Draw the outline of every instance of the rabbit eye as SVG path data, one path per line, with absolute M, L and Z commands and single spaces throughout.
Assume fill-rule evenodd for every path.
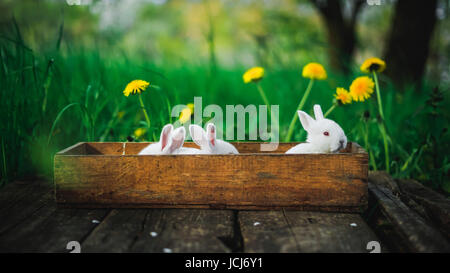
M 329 132 L 325 131 L 323 134 L 326 136 L 329 136 Z

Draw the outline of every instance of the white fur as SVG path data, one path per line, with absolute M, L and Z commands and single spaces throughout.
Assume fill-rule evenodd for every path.
M 154 143 L 149 145 L 138 153 L 139 155 L 164 154 L 170 154 L 174 152 L 177 148 L 177 146 L 176 148 L 177 143 L 172 143 L 171 139 L 171 135 L 173 130 L 173 125 L 169 124 L 168 124 L 163 127 L 161 133 L 159 141 L 160 142 Z
M 167 124 L 162 130 L 159 142 L 155 143 L 149 145 L 138 153 L 140 155 L 154 155 L 161 154 L 159 155 L 170 154 L 191 154 L 202 153 L 202 151 L 198 149 L 182 147 L 185 139 L 186 132 L 184 127 L 180 127 L 174 130 L 172 124 Z
M 193 140 L 196 144 L 200 146 L 201 150 L 206 153 L 213 154 L 239 154 L 238 150 L 231 144 L 225 141 L 216 138 L 216 128 L 214 124 L 208 122 L 207 127 L 206 133 L 201 126 L 195 125 L 190 125 L 189 128 L 191 136 Z
M 347 146 L 347 138 L 342 128 L 334 121 L 324 118 L 320 105 L 314 105 L 314 110 L 315 120 L 306 113 L 302 111 L 298 111 L 299 118 L 302 125 L 308 134 L 306 142 L 297 145 L 288 150 L 285 154 L 312 153 L 335 153 Z M 324 132 L 328 132 L 328 136 L 324 135 Z
M 194 148 L 182 147 L 183 144 L 186 136 L 186 131 L 184 127 L 180 127 L 176 129 L 172 132 L 172 136 L 171 134 L 172 142 L 176 142 L 178 147 L 173 153 L 174 154 L 202 154 L 206 153 L 204 152 L 199 149 Z

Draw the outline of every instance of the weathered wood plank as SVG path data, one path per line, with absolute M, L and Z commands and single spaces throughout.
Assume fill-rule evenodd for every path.
M 13 182 L 10 189 L 4 197 L 11 196 L 20 196 L 19 200 L 7 208 L 1 210 L 0 215 L 0 252 L 69 252 L 65 249 L 68 242 L 73 240 L 80 241 L 96 224 L 91 221 L 100 219 L 106 214 L 107 210 L 86 210 L 64 209 L 57 209 L 54 199 L 54 195 L 49 183 L 40 181 L 35 181 L 26 187 L 17 182 Z
M 14 227 L 8 229 L 1 233 L 0 238 L 0 252 L 37 252 L 36 250 L 39 246 L 38 244 L 34 244 L 34 238 L 26 236 L 30 234 L 33 234 L 36 229 L 47 219 L 55 212 L 56 208 L 53 204 L 46 202 L 44 205 L 38 208 L 18 225 L 12 226 Z
M 281 210 L 275 211 L 239 211 L 238 216 L 241 231 L 243 240 L 244 252 L 253 253 L 260 253 L 265 252 L 276 253 L 299 252 L 299 249 L 294 236 Z
M 187 207 L 204 207 L 242 209 L 251 209 L 255 208 L 268 209 L 278 208 L 327 210 L 359 212 L 367 206 L 367 186 L 368 162 L 366 152 L 355 153 L 286 155 L 282 154 L 200 155 L 167 155 L 163 156 L 121 155 L 55 155 L 55 178 L 56 198 L 59 203 L 70 205 L 81 205 L 85 207 Z M 86 144 L 101 153 L 105 148 L 103 144 Z M 108 151 L 120 152 L 122 143 L 115 143 Z M 257 142 L 252 146 L 260 146 Z M 358 150 L 355 143 L 353 149 Z
M 82 243 L 85 237 L 99 224 L 95 221 L 101 222 L 103 218 L 107 215 L 110 210 L 106 209 L 62 209 L 58 208 L 50 217 L 31 234 L 27 235 L 27 238 L 33 240 L 34 244 L 39 244 L 39 248 L 35 248 L 37 252 L 50 252 L 54 253 L 69 252 L 66 248 L 67 243 L 71 241 L 77 241 Z
M 397 183 L 389 174 L 384 171 L 371 171 L 369 177 L 370 181 L 375 184 L 381 186 L 385 187 L 390 190 L 393 194 L 398 196 L 400 193 L 400 189 Z
M 82 244 L 82 248 L 83 252 L 162 252 L 166 251 L 175 252 L 230 252 L 230 249 L 222 242 L 223 238 L 227 238 L 233 236 L 232 215 L 232 211 L 216 210 L 157 209 L 146 210 L 142 209 L 132 209 L 128 210 L 123 209 L 119 210 L 113 210 L 111 214 L 90 234 Z
M 2 203 L 3 205 L 0 210 L 0 234 L 2 234 L 25 220 L 51 200 L 53 199 L 53 193 L 47 182 L 35 181 L 26 185 L 20 183 L 14 182 L 7 186 L 6 191 L 2 193 Z
M 70 252 L 66 248 L 68 242 L 75 241 L 82 242 L 83 238 L 97 225 L 93 220 L 101 221 L 107 212 L 107 210 L 65 209 L 58 209 L 52 204 L 48 203 L 19 225 L 0 236 L 0 252 L 34 252 L 41 253 L 45 252 L 58 253 Z
M 9 183 L 0 189 L 0 215 L 3 210 L 7 210 L 10 207 L 19 202 L 23 202 L 24 199 L 30 199 L 30 194 L 34 194 L 34 195 L 38 196 L 44 192 L 50 191 L 52 184 L 51 182 L 39 181 L 28 180 L 26 181 L 16 181 Z
M 397 181 L 403 194 L 412 199 L 417 203 L 420 204 L 423 209 L 422 213 L 425 213 L 428 218 L 437 226 L 448 239 L 450 238 L 450 200 L 446 198 L 440 194 L 424 186 L 418 182 L 414 180 L 408 179 L 398 179 Z
M 311 212 L 285 211 L 285 215 L 291 229 L 296 239 L 300 252 L 355 253 L 368 253 L 367 244 L 372 241 L 376 241 L 380 243 L 382 253 L 386 251 L 384 246 L 370 228 L 358 214 L 336 213 L 319 213 Z
M 229 241 L 233 240 L 235 236 L 233 226 L 234 221 L 233 212 L 229 210 L 168 209 L 164 209 L 161 214 L 156 213 L 148 214 L 144 228 L 143 236 L 138 239 L 131 249 L 132 252 L 163 252 L 168 249 L 174 252 L 196 253 L 207 252 L 231 252 L 234 246 L 229 244 Z M 158 236 L 152 237 L 149 232 L 157 232 Z
M 403 192 L 401 190 L 396 180 L 384 171 L 371 171 L 369 175 L 371 182 L 377 185 L 382 186 L 386 188 L 392 192 L 395 196 L 399 197 L 402 202 L 426 220 L 426 222 L 429 222 L 429 218 L 423 206 L 422 206 Z M 376 221 L 384 221 L 382 216 Z M 386 225 L 382 225 L 386 228 L 388 224 Z M 403 249 L 405 247 L 399 247 Z
M 369 252 L 366 248 L 368 242 L 373 241 L 379 241 L 373 233 L 360 216 L 355 214 L 307 212 L 295 211 L 272 211 L 268 212 L 258 211 L 239 211 L 239 222 L 241 226 L 245 252 L 345 252 Z M 351 224 L 356 224 L 356 226 L 351 226 Z
M 144 223 L 147 212 L 146 210 L 128 209 L 124 209 L 120 210 L 112 210 L 110 214 L 96 227 L 82 243 L 82 252 L 127 252 L 136 239 L 142 231 L 142 227 Z
M 53 194 L 45 182 L 41 188 L 44 193 L 37 191 L 25 191 L 25 187 L 17 187 L 8 194 L 21 196 L 23 202 L 18 202 L 9 209 L 4 211 L 0 222 L 3 232 L 0 232 L 0 252 L 69 252 L 65 248 L 68 241 L 80 241 L 83 252 L 163 252 L 169 250 L 173 252 L 263 252 L 361 252 L 361 246 L 351 242 L 350 235 L 354 236 L 355 240 L 366 241 L 371 235 L 365 231 L 365 227 L 358 215 L 299 212 L 289 211 L 248 212 L 248 211 L 235 212 L 227 210 L 190 210 L 186 209 L 114 210 L 108 213 L 108 210 L 65 209 L 57 208 L 52 198 Z M 343 226 L 355 221 L 358 227 L 351 227 L 350 232 Z M 14 194 L 16 190 L 25 192 L 23 194 Z M 95 224 L 91 220 L 99 220 L 100 224 Z M 263 230 L 252 230 L 261 226 Z M 156 232 L 157 236 L 153 237 L 151 232 Z M 260 225 L 253 225 L 258 220 Z M 326 241 L 331 242 L 328 246 Z
M 29 188 L 33 186 L 33 183 L 30 181 L 16 181 L 9 183 L 2 187 L 0 187 L 0 209 L 4 209 L 4 208 L 18 199 L 20 199 L 20 197 L 26 190 L 26 188 Z
M 370 182 L 369 185 L 369 189 L 376 199 L 381 210 L 388 220 L 393 224 L 395 231 L 408 249 L 408 251 L 415 252 L 450 252 L 450 246 L 447 240 L 435 229 L 430 226 L 416 213 L 410 209 L 396 196 L 387 188 Z

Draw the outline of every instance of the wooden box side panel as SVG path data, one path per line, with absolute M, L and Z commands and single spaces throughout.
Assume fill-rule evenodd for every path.
M 134 156 L 55 156 L 55 176 L 56 198 L 59 203 L 92 205 L 117 207 L 126 206 L 157 206 L 178 207 L 203 206 L 264 208 L 285 207 L 314 207 L 359 208 L 367 205 L 367 177 L 368 173 L 367 156 L 363 154 L 304 155 L 261 155 L 220 156 L 222 155 Z

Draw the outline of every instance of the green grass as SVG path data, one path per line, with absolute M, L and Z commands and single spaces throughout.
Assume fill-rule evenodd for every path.
M 150 61 L 102 50 L 74 48 L 61 53 L 58 39 L 54 50 L 38 54 L 29 49 L 23 41 L 17 27 L 15 38 L 0 38 L 0 92 L 1 146 L 0 166 L 2 182 L 31 174 L 52 175 L 52 158 L 55 152 L 80 141 L 125 141 L 137 128 L 146 126 L 137 96 L 124 97 L 122 91 L 128 82 L 135 79 L 143 79 L 158 87 L 147 89 L 142 95 L 152 123 L 150 130 L 142 140 L 153 140 L 158 137 L 163 124 L 175 121 L 170 118 L 171 106 L 193 102 L 194 95 L 203 97 L 203 107 L 212 104 L 220 105 L 224 110 L 226 105 L 264 105 L 255 84 L 243 84 L 242 74 L 248 67 L 221 68 L 218 64 L 212 70 L 209 63 L 186 64 L 182 66 L 157 66 Z M 448 176 L 450 167 L 450 160 L 445 151 L 449 150 L 449 133 L 443 129 L 449 125 L 449 100 L 441 94 L 449 87 L 440 87 L 442 91 L 435 91 L 433 83 L 426 83 L 420 93 L 412 90 L 399 90 L 391 85 L 388 78 L 381 74 L 380 78 L 384 112 L 389 135 L 391 173 L 398 177 L 413 177 L 436 189 L 449 192 Z M 328 117 L 338 122 L 344 129 L 349 140 L 357 142 L 368 150 L 371 156 L 370 169 L 385 169 L 383 141 L 377 123 L 378 108 L 375 95 L 368 101 L 338 108 Z M 269 67 L 261 83 L 271 104 L 280 104 L 280 139 L 284 139 L 292 116 L 309 81 L 301 77 L 300 69 L 308 60 L 295 67 Z M 353 75 L 347 78 L 328 70 L 328 80 L 316 82 L 303 110 L 312 112 L 312 104 L 320 103 L 325 112 L 332 104 L 333 94 L 337 86 L 348 88 L 353 78 L 362 74 L 355 65 Z M 305 134 L 297 120 L 292 140 L 304 142 Z

